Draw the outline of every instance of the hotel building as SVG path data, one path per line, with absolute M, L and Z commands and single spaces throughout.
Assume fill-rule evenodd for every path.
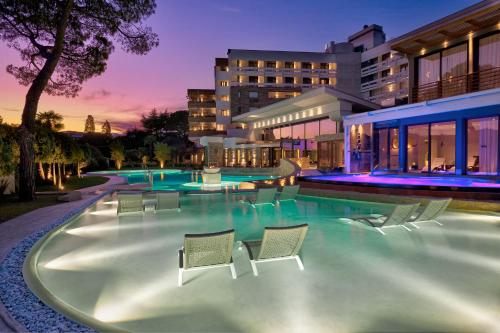
M 468 174 L 498 174 L 498 117 L 500 113 L 500 39 L 499 35 L 500 5 L 498 1 L 484 1 L 387 42 L 382 28 L 376 25 L 366 26 L 359 32 L 349 37 L 348 43 L 330 44 L 323 53 L 229 50 L 227 62 L 219 58 L 216 62 L 216 85 L 217 115 L 224 115 L 225 124 L 218 129 L 227 131 L 226 137 L 204 138 L 203 146 L 218 145 L 215 153 L 209 159 L 211 164 L 226 166 L 275 166 L 281 158 L 293 158 L 304 167 L 310 166 L 352 172 L 390 172 Z M 217 68 L 223 68 L 225 73 L 219 73 Z

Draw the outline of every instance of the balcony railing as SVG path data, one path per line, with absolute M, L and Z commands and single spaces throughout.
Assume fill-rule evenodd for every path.
M 412 93 L 412 102 L 418 102 L 457 95 L 500 87 L 500 67 L 496 67 L 476 72 L 422 85 L 413 88 Z
M 215 122 L 216 120 L 216 115 L 214 114 L 212 115 L 192 115 L 188 116 L 188 121 L 189 123 L 194 122 L 192 123 L 199 122 Z
M 191 137 L 211 136 L 214 135 L 226 135 L 226 133 L 228 132 L 219 130 L 213 129 L 206 129 L 202 130 L 189 130 L 188 132 L 188 136 Z

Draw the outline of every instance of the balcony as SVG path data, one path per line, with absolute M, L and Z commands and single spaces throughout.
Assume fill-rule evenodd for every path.
M 418 102 L 452 96 L 500 87 L 500 67 L 496 67 L 485 70 L 455 77 L 414 87 L 412 88 L 411 102 L 415 103 Z
M 226 131 L 222 131 L 214 129 L 206 129 L 204 130 L 191 130 L 187 132 L 188 136 L 191 137 L 214 136 L 219 135 L 226 135 Z
M 193 100 L 195 101 L 188 101 L 188 108 L 215 108 L 215 100 L 211 100 L 199 101 Z
M 215 122 L 216 120 L 216 115 L 214 114 L 212 115 L 193 115 L 188 116 L 188 122 L 191 123 L 197 123 L 204 122 L 202 123 Z

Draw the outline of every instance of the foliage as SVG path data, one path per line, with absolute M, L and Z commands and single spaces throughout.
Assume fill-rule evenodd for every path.
M 161 143 L 155 143 L 154 146 L 154 151 L 155 159 L 159 161 L 160 163 L 160 167 L 162 168 L 164 167 L 164 163 L 170 159 L 171 153 L 171 149 L 167 144 Z
M 154 13 L 156 5 L 154 0 L 146 0 L 136 1 L 132 0 L 56 1 L 3 0 L 0 9 L 0 37 L 12 48 L 19 52 L 25 65 L 19 66 L 9 65 L 6 70 L 17 79 L 19 83 L 26 86 L 30 85 L 45 67 L 56 62 L 51 79 L 44 88 L 47 93 L 54 95 L 76 96 L 81 88 L 81 84 L 92 77 L 104 73 L 110 53 L 114 50 L 113 40 L 118 41 L 125 51 L 137 54 L 144 54 L 158 45 L 158 37 L 150 28 L 141 25 L 141 21 Z
M 15 128 L 11 126 L 4 124 L 0 124 L 0 176 L 6 176 L 12 174 L 15 170 L 18 162 L 19 152 L 16 140 Z
M 108 120 L 106 120 L 102 125 L 102 134 L 109 135 L 111 135 L 111 126 Z
M 37 114 L 36 119 L 38 123 L 42 126 L 46 127 L 54 131 L 59 131 L 63 129 L 64 127 L 63 120 L 63 116 L 51 110 L 50 111 L 42 112 Z
M 92 115 L 88 115 L 85 124 L 84 133 L 94 133 L 95 131 L 95 124 L 94 119 Z
M 117 170 L 121 169 L 122 163 L 125 159 L 125 151 L 123 145 L 118 141 L 114 141 L 110 146 L 111 155 L 111 159 L 116 162 L 115 163 Z
M 147 116 L 143 115 L 141 119 L 141 123 L 145 130 L 155 136 L 160 141 L 167 137 L 169 134 L 181 137 L 185 137 L 188 130 L 188 111 L 177 111 L 169 114 L 167 111 L 159 112 L 154 108 Z

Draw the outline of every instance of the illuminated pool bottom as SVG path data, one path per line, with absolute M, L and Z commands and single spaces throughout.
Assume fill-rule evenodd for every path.
M 500 273 L 500 216 L 448 211 L 439 220 L 445 226 L 430 223 L 410 232 L 399 228 L 388 230 L 385 237 L 373 230 L 344 223 L 341 218 L 359 214 L 386 213 L 391 209 L 391 205 L 302 196 L 296 201 L 284 202 L 276 206 L 260 206 L 255 209 L 241 202 L 254 194 L 210 194 L 181 196 L 182 210 L 116 217 L 116 200 L 109 198 L 93 207 L 50 235 L 35 248 L 29 259 L 33 264 L 26 273 L 37 282 L 34 291 L 44 299 L 58 300 L 55 308 L 100 330 L 123 330 L 135 332 L 365 332 L 421 332 L 425 331 L 468 332 L 494 332 L 500 330 L 500 304 L 498 300 L 498 277 Z M 234 228 L 236 240 L 261 238 L 264 226 L 286 226 L 305 222 L 310 226 L 301 255 L 306 270 L 299 271 L 294 261 L 264 263 L 259 266 L 259 277 L 253 276 L 247 253 L 234 248 L 233 255 L 238 278 L 233 280 L 228 268 L 186 272 L 184 286 L 177 287 L 178 250 L 182 245 L 184 234 L 211 232 Z
M 453 187 L 469 189 L 500 189 L 500 181 L 497 177 L 496 181 L 494 179 L 460 176 L 432 176 L 392 175 L 380 175 L 360 174 L 346 175 L 348 174 L 326 175 L 303 177 L 307 180 L 340 183 L 345 183 L 388 186 L 407 187 L 444 187 L 448 188 Z

